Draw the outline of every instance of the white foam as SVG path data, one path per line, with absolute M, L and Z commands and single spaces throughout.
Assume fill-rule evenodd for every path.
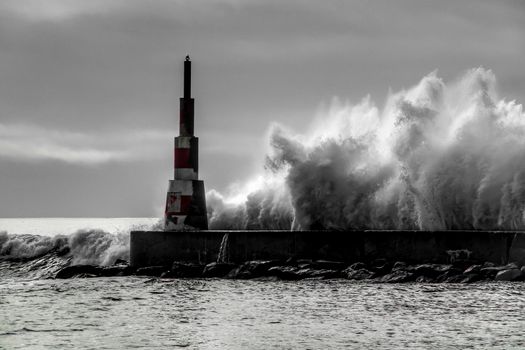
M 240 185 L 232 196 L 211 190 L 208 195 L 210 228 L 221 229 L 248 227 L 257 228 L 306 228 L 319 227 L 340 229 L 355 228 L 399 229 L 525 229 L 525 115 L 522 105 L 498 98 L 494 74 L 489 70 L 476 67 L 455 82 L 445 83 L 433 71 L 412 88 L 389 95 L 385 106 L 381 109 L 368 97 L 356 105 L 336 102 L 313 123 L 308 134 L 298 135 L 278 125 L 272 127 L 269 140 L 270 148 L 264 173 L 256 176 L 263 179 L 256 188 Z

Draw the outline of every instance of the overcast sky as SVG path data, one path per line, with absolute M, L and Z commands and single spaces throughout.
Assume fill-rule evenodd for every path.
M 235 0 L 196 1 L 157 0 L 1 0 L 0 5 L 0 217 L 161 216 L 168 182 L 172 176 L 173 137 L 178 134 L 178 100 L 182 93 L 183 57 L 189 52 L 193 62 L 193 94 L 196 99 L 196 134 L 200 139 L 200 177 L 205 180 L 206 189 L 226 190 L 230 183 L 241 182 L 262 169 L 266 134 L 274 120 L 301 133 L 322 106 L 329 104 L 334 96 L 354 103 L 369 94 L 380 106 L 389 91 L 410 87 L 433 69 L 446 80 L 455 78 L 469 68 L 481 66 L 492 69 L 498 80 L 500 97 L 525 102 L 525 0 L 505 1 L 431 1 Z

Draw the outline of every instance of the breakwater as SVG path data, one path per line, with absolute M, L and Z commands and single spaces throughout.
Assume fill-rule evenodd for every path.
M 443 264 L 455 259 L 463 259 L 473 263 L 491 262 L 497 264 L 505 264 L 509 262 L 525 263 L 525 232 L 497 231 L 401 231 L 376 230 L 354 231 L 210 231 L 132 231 L 130 235 L 130 263 L 132 267 L 155 266 L 171 266 L 174 261 L 179 261 L 206 264 L 217 261 L 221 253 L 221 259 L 233 263 L 240 263 L 253 260 L 271 260 L 302 259 L 325 260 L 348 262 L 369 262 L 379 259 L 385 259 L 389 261 L 403 261 L 409 263 L 432 263 Z M 223 240 L 227 233 L 227 245 Z

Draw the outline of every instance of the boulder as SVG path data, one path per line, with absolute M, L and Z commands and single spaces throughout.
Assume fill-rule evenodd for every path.
M 521 265 L 515 262 L 511 262 L 504 266 L 505 268 L 506 269 L 520 269 L 521 267 Z
M 313 262 L 313 266 L 318 269 L 325 270 L 342 270 L 345 268 L 346 264 L 344 262 L 336 261 L 320 260 L 316 260 Z
M 361 280 L 370 279 L 374 277 L 374 273 L 364 268 L 354 269 L 350 267 L 344 270 L 343 270 L 341 274 L 346 278 L 352 280 Z
M 398 262 L 395 262 L 392 268 L 392 271 L 399 270 L 403 270 L 407 268 L 407 264 L 406 263 L 401 261 L 396 261 Z
M 349 268 L 353 270 L 366 269 L 367 267 L 365 263 L 361 262 L 356 262 L 349 266 Z
M 461 280 L 460 279 L 460 283 L 472 283 L 480 281 L 484 279 L 484 276 L 479 273 L 464 273 Z M 459 275 L 457 278 L 459 279 Z
M 462 283 L 465 279 L 466 278 L 462 275 L 452 275 L 454 276 L 450 276 L 443 281 L 443 283 Z
M 274 266 L 268 269 L 268 275 L 270 276 L 274 276 L 284 280 L 298 280 L 302 278 L 305 278 L 300 275 L 297 274 L 297 268 L 292 266 Z
M 522 275 L 522 271 L 520 269 L 516 268 L 512 268 L 508 269 L 505 269 L 498 272 L 495 277 L 495 280 L 500 281 L 514 281 L 520 279 Z
M 417 283 L 434 283 L 435 281 L 435 279 L 427 276 L 421 275 L 422 276 L 418 276 L 415 281 Z
M 473 273 L 478 274 L 480 273 L 482 266 L 483 265 L 472 265 L 466 269 L 463 273 L 465 275 Z
M 440 275 L 436 278 L 436 282 L 451 283 L 459 283 L 464 279 L 463 270 L 455 267 L 451 267 L 445 271 Z
M 505 270 L 505 266 L 495 266 L 493 267 L 484 267 L 480 269 L 480 273 L 486 277 L 487 278 L 494 279 L 495 277 L 500 271 Z
M 432 279 L 434 279 L 441 275 L 445 272 L 451 269 L 451 265 L 429 264 L 422 264 L 416 266 L 408 271 L 412 272 L 418 276 L 423 276 L 428 277 Z
M 83 273 L 82 273 L 81 274 L 75 275 L 74 278 L 92 278 L 101 277 L 97 274 Z
M 229 272 L 233 270 L 236 266 L 235 264 L 227 263 L 222 263 L 214 262 L 205 266 L 203 271 L 202 274 L 203 277 L 225 277 Z
M 149 266 L 147 267 L 142 267 L 137 269 L 134 275 L 143 276 L 160 277 L 163 272 L 167 271 L 166 267 L 162 266 Z
M 336 270 L 324 269 L 300 269 L 294 272 L 301 278 L 324 278 L 322 279 L 336 278 L 341 276 L 340 272 Z
M 268 271 L 271 267 L 278 266 L 280 262 L 276 260 L 256 260 L 254 261 L 248 261 L 236 268 L 231 270 L 226 277 L 228 278 L 243 279 L 248 279 L 262 277 L 269 275 Z
M 285 261 L 285 265 L 291 266 L 296 265 L 299 263 L 311 263 L 312 261 L 313 260 L 308 260 L 302 259 L 298 260 L 298 259 L 294 257 L 290 257 Z
M 115 265 L 117 266 L 102 267 L 100 273 L 100 275 L 105 277 L 122 276 L 128 276 L 133 274 L 134 270 L 134 269 L 127 265 Z
M 123 259 L 116 259 L 113 265 L 129 265 L 129 262 Z
M 371 266 L 370 270 L 373 271 L 375 276 L 382 276 L 387 274 L 391 272 L 392 270 L 392 265 L 388 263 L 385 263 L 381 265 L 375 265 Z
M 286 263 L 290 265 L 307 264 L 312 264 L 313 262 L 313 260 L 311 259 L 295 259 L 295 263 L 293 258 L 289 258 Z M 292 263 L 290 264 L 289 261 L 292 261 Z
M 55 276 L 55 278 L 60 279 L 66 279 L 76 277 L 96 277 L 100 275 L 102 268 L 98 266 L 92 265 L 71 265 L 59 270 Z
M 415 281 L 417 277 L 415 274 L 404 270 L 397 270 L 383 276 L 378 279 L 379 282 L 388 283 L 402 283 L 406 282 Z

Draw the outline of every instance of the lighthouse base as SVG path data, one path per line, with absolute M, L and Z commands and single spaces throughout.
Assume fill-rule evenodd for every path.
M 170 180 L 167 194 L 164 227 L 165 231 L 172 231 L 193 229 L 208 230 L 208 225 L 206 207 L 204 183 L 202 180 L 179 180 Z

